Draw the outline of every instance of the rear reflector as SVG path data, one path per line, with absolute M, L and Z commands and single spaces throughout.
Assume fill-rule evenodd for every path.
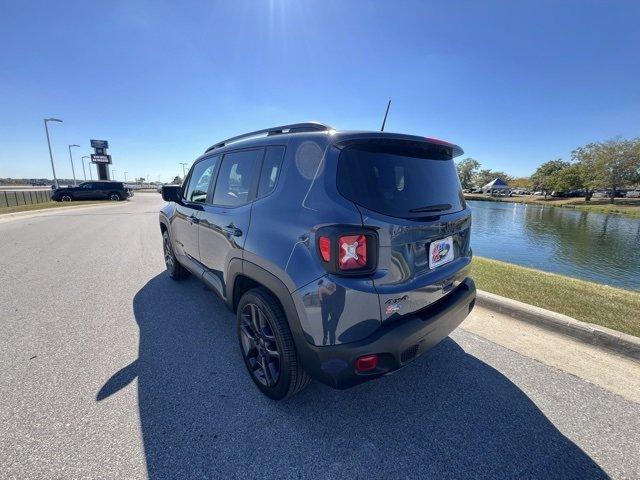
M 371 355 L 367 355 L 360 357 L 356 360 L 356 370 L 361 373 L 370 371 L 375 370 L 378 364 L 378 359 L 377 355 L 373 354 Z
M 331 243 L 329 237 L 321 236 L 319 239 L 319 247 L 322 259 L 326 262 L 329 262 L 331 258 Z
M 343 236 L 339 237 L 338 244 L 339 252 L 338 257 L 338 262 L 340 270 L 347 270 L 360 269 L 367 266 L 367 246 L 366 237 L 363 235 L 352 235 L 348 236 Z

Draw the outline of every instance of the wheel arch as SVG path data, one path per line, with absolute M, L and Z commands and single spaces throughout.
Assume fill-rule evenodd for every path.
M 245 292 L 253 288 L 263 287 L 270 293 L 279 304 L 286 316 L 298 351 L 305 347 L 300 343 L 306 343 L 305 335 L 303 331 L 293 297 L 283 281 L 265 269 L 247 260 L 233 259 L 238 261 L 229 263 L 230 273 L 228 279 L 226 300 L 227 304 L 232 311 L 236 313 L 239 300 Z

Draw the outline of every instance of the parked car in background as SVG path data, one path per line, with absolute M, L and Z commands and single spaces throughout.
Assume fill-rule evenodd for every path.
M 628 190 L 626 194 L 626 198 L 640 198 L 640 190 Z
M 533 195 L 538 196 L 543 196 L 544 194 L 544 192 L 542 191 L 535 191 Z
M 597 190 L 593 193 L 593 197 L 596 198 L 610 198 L 612 190 L 610 189 L 600 189 L 602 190 Z M 627 190 L 624 190 L 618 189 L 614 191 L 614 198 L 623 198 L 627 196 Z
M 159 216 L 167 273 L 176 281 L 191 273 L 215 291 L 236 314 L 238 342 L 247 371 L 258 388 L 271 399 L 284 399 L 305 388 L 311 377 L 339 390 L 386 375 L 408 364 L 443 340 L 465 319 L 475 304 L 475 285 L 469 276 L 472 256 L 470 245 L 471 212 L 463 197 L 453 158 L 463 153 L 455 144 L 423 137 L 383 132 L 342 132 L 314 122 L 270 128 L 229 139 L 211 146 L 194 162 L 182 186 L 163 186 L 163 199 L 167 201 Z
M 131 191 L 125 187 L 122 182 L 108 181 L 92 181 L 88 182 L 84 182 L 75 187 L 62 187 L 54 190 L 52 196 L 53 200 L 62 202 L 67 201 L 90 200 L 105 200 L 118 201 L 127 199 L 132 195 Z

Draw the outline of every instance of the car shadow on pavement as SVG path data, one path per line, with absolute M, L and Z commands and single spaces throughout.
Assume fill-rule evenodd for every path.
M 588 455 L 560 432 L 516 385 L 495 369 L 466 352 L 451 338 L 398 373 L 342 392 L 315 383 L 291 400 L 277 403 L 262 396 L 250 381 L 239 352 L 234 317 L 216 296 L 195 279 L 175 283 L 164 272 L 151 280 L 134 296 L 133 309 L 140 330 L 139 359 L 114 374 L 97 393 L 97 401 L 109 402 L 109 398 L 137 378 L 140 421 L 149 478 L 445 478 L 609 478 Z

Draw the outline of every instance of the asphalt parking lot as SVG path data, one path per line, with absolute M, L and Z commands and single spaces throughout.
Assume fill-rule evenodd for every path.
M 175 283 L 165 275 L 157 213 L 162 204 L 158 194 L 140 194 L 121 204 L 46 213 L 0 223 L 1 326 L 0 423 L 0 478 L 565 478 L 640 478 L 640 406 L 597 386 L 460 329 L 430 353 L 394 375 L 345 391 L 336 391 L 316 383 L 288 402 L 274 403 L 259 394 L 244 369 L 237 344 L 234 316 L 197 280 Z

